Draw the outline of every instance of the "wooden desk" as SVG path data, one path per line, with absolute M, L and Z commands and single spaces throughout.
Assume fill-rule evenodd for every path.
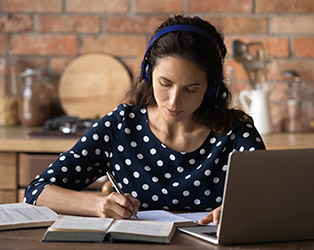
M 22 250 L 30 250 L 43 249 L 47 250 L 64 249 L 70 250 L 75 249 L 79 250 L 94 249 L 128 250 L 132 249 L 141 250 L 145 250 L 152 248 L 155 250 L 190 250 L 195 249 L 199 250 L 208 249 L 222 250 L 257 249 L 265 249 L 269 250 L 282 249 L 314 249 L 314 241 L 307 241 L 289 242 L 275 243 L 255 244 L 232 246 L 225 246 L 215 245 L 210 243 L 193 237 L 180 232 L 176 232 L 173 239 L 173 243 L 171 245 L 155 244 L 140 244 L 134 243 L 130 244 L 126 243 L 74 243 L 52 242 L 40 242 L 46 229 L 42 228 L 40 229 L 30 229 L 6 231 L 0 231 L 0 249 L 7 249 L 13 250 L 17 249 Z

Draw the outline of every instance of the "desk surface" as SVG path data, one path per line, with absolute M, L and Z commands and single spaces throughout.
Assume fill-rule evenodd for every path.
M 228 250 L 237 249 L 265 249 L 269 250 L 282 249 L 314 249 L 314 241 L 283 242 L 282 243 L 255 244 L 236 246 L 223 246 L 215 245 L 180 232 L 176 232 L 171 245 L 155 244 L 139 244 L 113 243 L 115 244 L 107 243 L 85 243 L 39 242 L 43 236 L 46 229 L 42 228 L 40 229 L 29 229 L 5 231 L 0 231 L 0 249 L 8 249 L 12 250 L 16 249 L 23 250 L 30 250 L 43 249 L 47 250 L 54 249 L 65 249 L 69 250 L 74 249 L 102 249 L 121 250 L 125 249 L 130 250 L 130 249 L 145 250 L 152 248 L 155 250 L 184 250 L 199 249 L 197 250 L 208 249 Z

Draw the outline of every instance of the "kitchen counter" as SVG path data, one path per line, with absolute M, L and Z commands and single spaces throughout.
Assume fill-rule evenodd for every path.
M 267 150 L 274 149 L 272 150 L 283 149 L 288 149 L 309 148 L 314 148 L 314 133 L 276 133 L 272 134 L 262 135 L 262 137 L 266 146 Z
M 58 152 L 58 153 L 63 152 L 71 148 L 76 141 L 79 137 L 76 138 L 65 135 L 63 137 L 57 136 L 59 137 L 41 137 L 37 136 L 33 138 L 30 138 L 27 136 L 29 131 L 40 130 L 40 128 L 25 128 L 17 126 L 15 127 L 0 127 L 0 151 L 15 152 L 43 152 L 47 153 Z
M 0 151 L 11 152 L 38 152 L 49 153 L 56 152 L 58 153 L 66 151 L 72 147 L 75 142 L 80 138 L 76 136 L 76 138 L 67 136 L 59 137 L 54 138 L 50 136 L 45 138 L 43 137 L 27 138 L 28 131 L 33 130 L 38 130 L 41 128 L 31 128 L 15 127 L 0 127 Z M 304 148 L 314 148 L 314 133 L 277 133 L 264 135 L 262 137 L 266 145 L 267 149 L 281 149 Z
M 46 137 L 38 136 L 30 138 L 27 136 L 29 131 L 40 130 L 40 128 L 25 128 L 17 126 L 15 127 L 0 127 L 0 203 L 5 203 L 21 201 L 24 189 L 29 181 L 33 179 L 35 175 L 39 173 L 51 163 L 62 152 L 69 150 L 80 137 L 66 136 L 68 135 L 53 137 Z M 286 134 L 277 133 L 262 136 L 268 150 L 269 149 L 281 149 L 304 148 L 314 148 L 314 133 Z

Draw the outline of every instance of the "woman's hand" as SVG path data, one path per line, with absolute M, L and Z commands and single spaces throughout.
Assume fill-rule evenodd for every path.
M 127 219 L 131 217 L 132 215 L 132 210 L 136 214 L 138 211 L 140 204 L 141 204 L 139 200 L 135 199 L 133 196 L 129 194 L 121 195 L 113 191 L 110 195 L 106 196 L 102 196 L 99 202 L 98 203 L 100 209 L 99 213 L 99 217 L 108 217 L 118 219 Z
M 212 222 L 213 222 L 214 225 L 219 225 L 220 218 L 221 212 L 221 206 L 218 207 L 212 211 L 207 215 L 200 221 L 200 224 L 204 225 L 209 223 Z

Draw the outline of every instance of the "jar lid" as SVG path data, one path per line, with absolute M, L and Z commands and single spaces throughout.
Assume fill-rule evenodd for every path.
M 33 75 L 38 75 L 42 74 L 43 68 L 41 67 L 39 67 L 34 69 L 28 68 L 23 72 L 20 73 L 21 78 L 22 77 L 25 77 Z

